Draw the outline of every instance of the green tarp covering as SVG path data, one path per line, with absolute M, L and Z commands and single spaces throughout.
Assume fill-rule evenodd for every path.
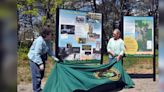
M 43 92 L 73 92 L 73 91 L 81 89 L 82 90 L 88 90 L 95 87 L 103 84 L 113 85 L 113 83 L 117 83 L 120 82 L 124 83 L 124 88 L 130 88 L 134 86 L 134 84 L 130 77 L 124 70 L 121 61 L 116 62 L 115 58 L 112 63 L 108 64 L 98 65 L 77 65 L 60 63 L 56 63 L 50 74 L 43 90 Z M 108 92 L 107 90 L 106 92 Z

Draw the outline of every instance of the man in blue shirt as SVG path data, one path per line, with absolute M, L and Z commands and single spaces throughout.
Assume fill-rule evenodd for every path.
M 41 81 L 44 75 L 45 66 L 45 62 L 47 59 L 47 54 L 49 54 L 55 61 L 59 61 L 55 56 L 55 55 L 52 50 L 50 40 L 51 42 L 51 32 L 53 31 L 47 28 L 44 28 L 41 32 L 39 37 L 36 39 L 34 41 L 31 47 L 30 48 L 28 55 L 28 57 L 30 60 L 30 65 L 32 77 L 33 91 L 36 92 L 41 92 Z

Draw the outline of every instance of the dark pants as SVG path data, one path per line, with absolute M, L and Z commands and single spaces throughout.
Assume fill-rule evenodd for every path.
M 44 73 L 45 68 L 44 69 L 44 70 L 41 71 L 38 64 L 37 64 L 30 60 L 30 66 L 32 78 L 33 92 L 41 92 L 41 80 L 43 79 L 44 75 Z M 42 56 L 42 60 L 45 62 L 43 62 L 44 66 L 45 67 L 45 64 L 46 58 L 44 58 L 48 56 Z

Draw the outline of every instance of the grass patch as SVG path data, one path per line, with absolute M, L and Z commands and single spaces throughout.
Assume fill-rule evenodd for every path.
M 108 62 L 109 60 L 109 56 L 108 55 L 104 55 L 103 58 L 103 63 L 105 64 L 110 62 Z
M 130 57 L 124 57 L 123 60 L 123 65 L 125 70 L 130 73 L 153 73 L 153 58 L 147 57 L 148 58 L 143 57 L 139 58 L 133 57 L 128 58 Z M 103 61 L 104 65 L 106 63 L 108 63 L 108 55 L 104 55 L 103 57 Z M 156 55 L 156 73 L 158 74 L 158 58 Z M 155 54 L 157 55 L 159 54 Z
M 17 54 L 18 52 L 18 61 L 21 61 L 28 60 L 28 56 L 27 56 L 29 49 L 30 48 L 24 47 L 20 48 L 19 47 Z

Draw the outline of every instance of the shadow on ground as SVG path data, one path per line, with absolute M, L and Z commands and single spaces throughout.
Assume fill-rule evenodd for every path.
M 105 84 L 97 86 L 88 90 L 83 90 L 79 89 L 72 92 L 117 92 L 123 89 L 125 84 L 122 82 L 118 82 L 120 81 L 108 84 Z M 144 79 L 149 78 L 153 78 L 153 74 L 129 74 L 131 78 L 136 79 L 141 79 L 146 78 Z
M 129 74 L 131 78 L 135 79 L 144 78 L 153 78 L 153 74 Z
M 108 84 L 109 83 L 101 85 L 95 87 L 88 90 L 79 90 L 81 89 L 73 91 L 74 92 L 116 92 L 122 90 L 125 84 L 123 82 L 117 81 L 119 82 L 116 82 Z

